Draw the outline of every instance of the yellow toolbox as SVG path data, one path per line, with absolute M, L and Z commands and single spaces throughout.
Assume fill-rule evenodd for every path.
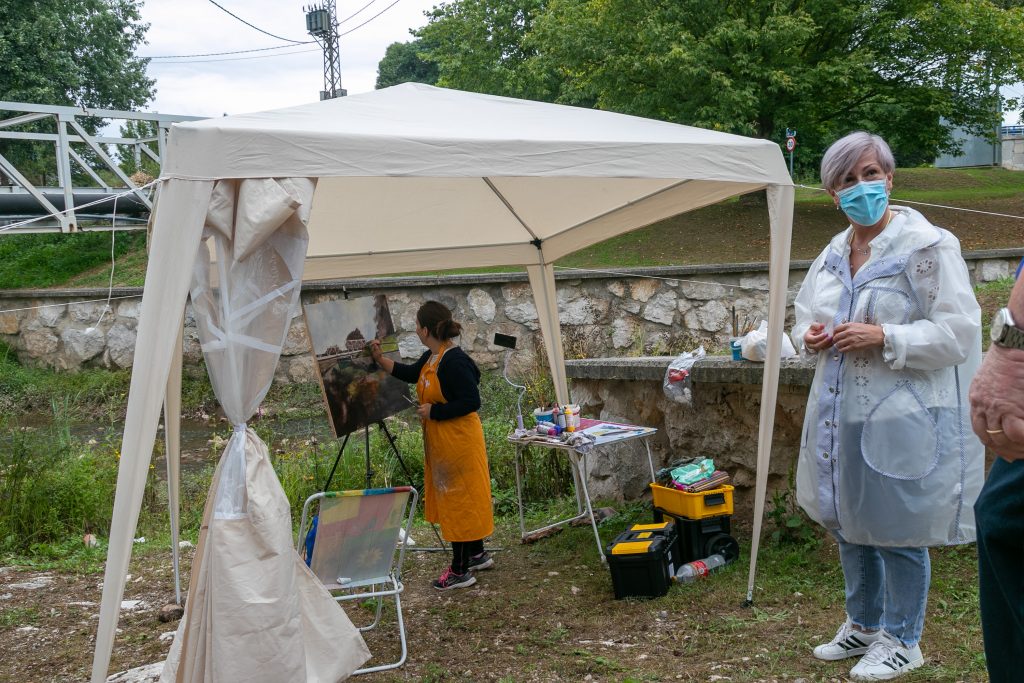
M 693 520 L 716 516 L 729 515 L 733 514 L 733 495 L 734 487 L 730 485 L 724 485 L 718 488 L 696 493 L 691 493 L 650 483 L 653 497 L 653 506 L 673 515 Z

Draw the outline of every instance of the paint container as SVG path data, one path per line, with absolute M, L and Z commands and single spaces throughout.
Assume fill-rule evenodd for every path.
M 544 423 L 553 423 L 553 410 L 550 409 L 536 408 L 533 412 L 534 419 L 537 424 Z

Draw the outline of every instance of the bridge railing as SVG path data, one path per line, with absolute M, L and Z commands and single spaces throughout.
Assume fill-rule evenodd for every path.
M 121 167 L 117 160 L 132 153 L 137 167 L 144 156 L 159 165 L 164 155 L 169 127 L 176 122 L 198 120 L 203 117 L 162 114 L 154 112 L 138 112 L 0 101 L 0 125 L 0 140 L 45 142 L 53 145 L 56 164 L 57 187 L 46 187 L 32 182 L 15 161 L 0 153 L 0 230 L 7 232 L 35 232 L 44 231 L 77 232 L 83 229 L 76 207 L 103 197 L 132 192 L 130 196 L 122 198 L 125 210 L 148 211 L 153 207 L 150 197 Z M 94 135 L 90 133 L 85 122 L 86 118 L 146 122 L 149 126 L 138 126 L 152 133 L 133 137 Z M 105 224 L 103 211 L 106 205 L 89 206 L 88 229 L 110 229 L 113 225 Z M 4 229 L 4 225 L 11 225 L 31 216 L 48 216 L 48 221 Z M 24 130 L 25 126 L 47 120 L 52 121 L 56 132 L 38 132 L 38 125 L 31 126 L 35 130 Z M 79 168 L 94 184 L 75 184 L 72 168 Z M 104 172 L 121 182 L 117 188 L 102 177 Z M 108 146 L 114 146 L 116 159 L 112 157 Z

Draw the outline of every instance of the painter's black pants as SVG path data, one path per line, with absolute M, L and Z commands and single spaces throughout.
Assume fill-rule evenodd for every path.
M 453 555 L 451 566 L 452 571 L 458 574 L 464 574 L 468 568 L 468 563 L 470 558 L 483 552 L 484 548 L 483 539 L 466 542 L 451 542 L 451 546 Z
M 1008 462 L 997 457 L 975 507 L 977 525 L 980 591 L 979 595 L 987 665 L 991 683 L 1015 683 L 1022 680 L 1022 658 L 1024 654 L 1024 461 Z

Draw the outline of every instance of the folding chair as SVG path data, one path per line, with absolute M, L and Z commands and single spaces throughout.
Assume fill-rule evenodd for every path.
M 407 659 L 407 646 L 400 595 L 404 588 L 400 578 L 406 544 L 401 539 L 408 538 L 418 497 L 416 489 L 405 487 L 316 493 L 307 499 L 303 507 L 297 548 L 313 572 L 338 601 L 376 599 L 376 612 L 372 623 L 358 629 L 365 632 L 375 628 L 380 621 L 384 599 L 391 596 L 394 600 L 402 655 L 397 662 L 358 669 L 354 674 L 362 674 L 400 667 Z M 305 553 L 307 531 L 311 524 L 313 528 L 312 554 Z M 315 502 L 319 503 L 316 517 L 310 517 L 310 508 Z

